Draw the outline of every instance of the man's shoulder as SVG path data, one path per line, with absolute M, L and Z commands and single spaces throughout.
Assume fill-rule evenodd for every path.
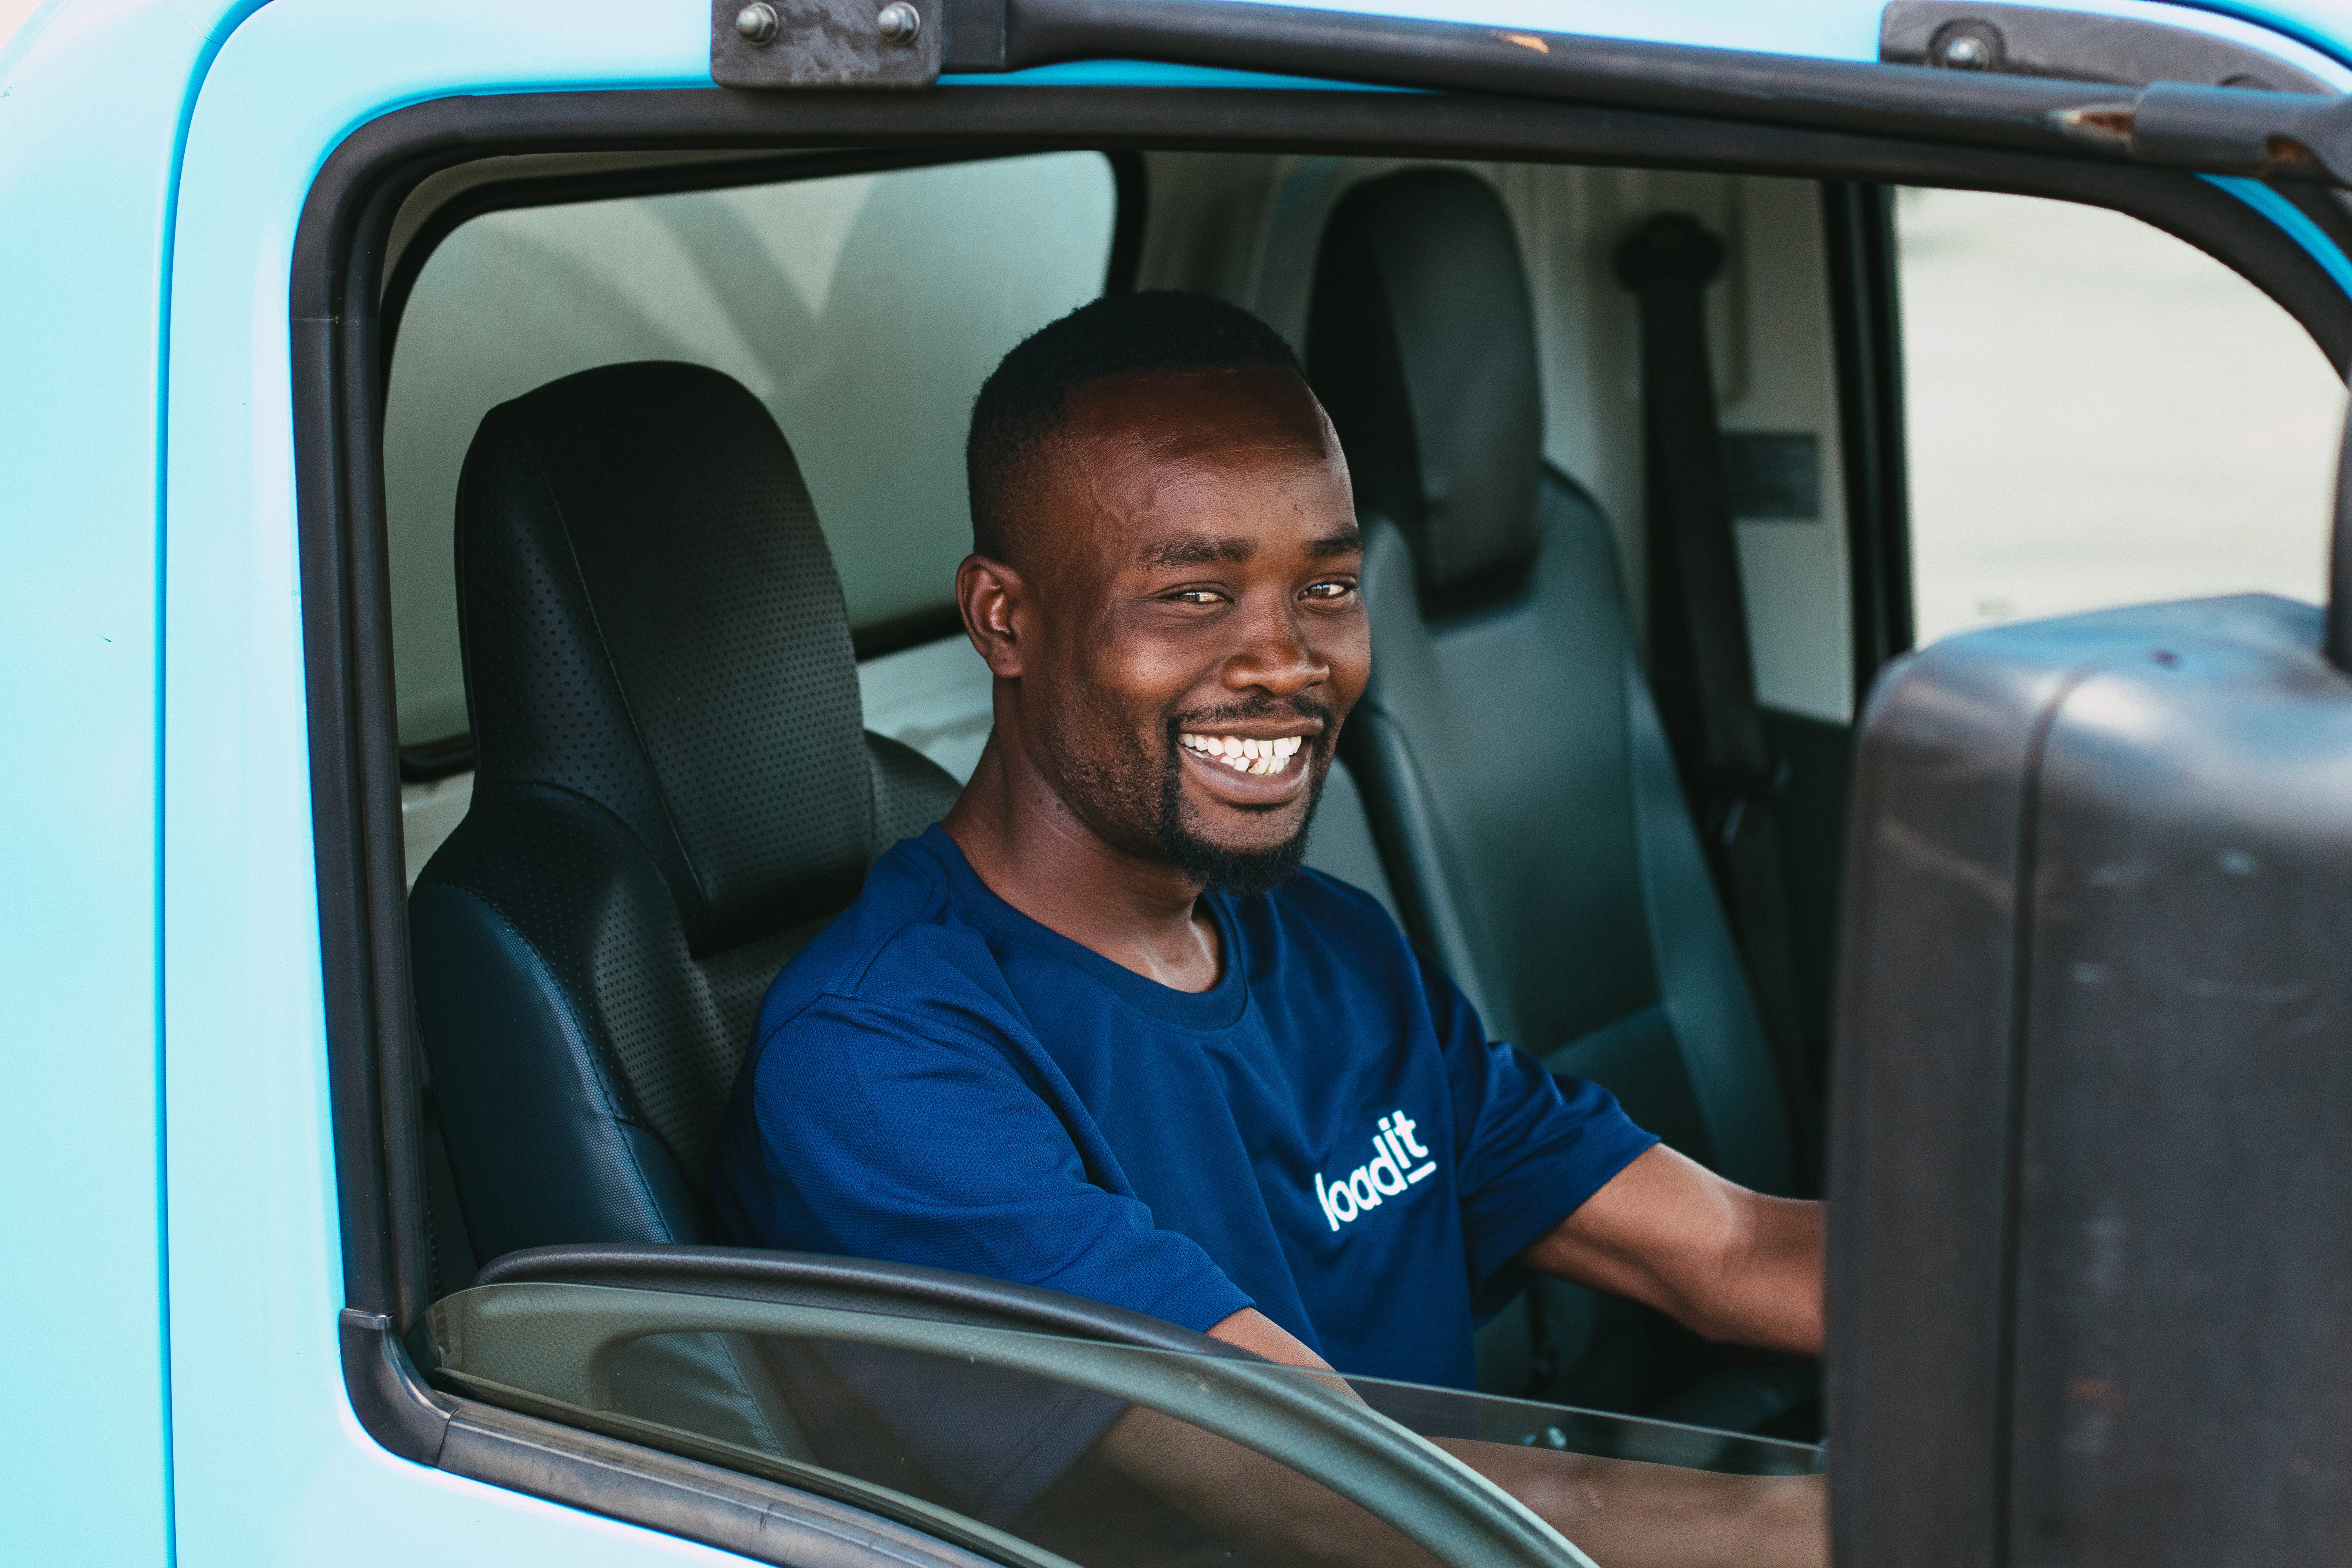
M 763 1002 L 758 1033 L 764 1037 L 821 998 L 887 1011 L 919 1011 L 929 1003 L 963 1004 L 1002 994 L 994 956 L 982 933 L 960 917 L 947 871 L 922 838 L 902 840 L 881 857 L 868 873 L 859 896 L 793 957 L 772 984 Z

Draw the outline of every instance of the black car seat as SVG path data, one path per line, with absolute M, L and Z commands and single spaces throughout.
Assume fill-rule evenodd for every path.
M 468 815 L 424 869 L 409 903 L 415 990 L 436 1112 L 472 1251 L 485 1261 L 520 1248 L 573 1242 L 719 1242 L 707 1202 L 723 1110 L 765 986 L 792 953 L 856 895 L 875 856 L 942 816 L 958 790 L 950 776 L 898 742 L 866 732 L 841 589 L 794 457 L 762 405 L 727 375 L 688 364 L 635 363 L 562 379 L 489 412 L 471 446 L 460 480 L 456 542 L 459 626 L 478 769 Z M 795 1451 L 791 1418 L 745 1346 L 720 1336 L 669 1336 L 634 1347 L 619 1382 L 654 1403 L 638 1412 L 769 1451 Z
M 1492 188 L 1465 172 L 1421 167 L 1370 180 L 1345 194 L 1327 224 L 1318 261 L 1307 336 L 1308 372 L 1343 440 L 1368 540 L 1365 583 L 1375 646 L 1370 686 L 1342 736 L 1406 925 L 1477 1004 L 1491 1033 L 1534 1053 L 1554 1070 L 1598 1080 L 1665 1142 L 1739 1183 L 1772 1194 L 1790 1191 L 1792 1152 L 1774 1063 L 1700 852 L 1635 650 L 1611 527 L 1591 498 L 1545 462 L 1533 308 L 1509 216 Z M 1808 1378 L 1795 1367 L 1742 1367 L 1642 1310 L 1547 1282 L 1538 1296 L 1538 1394 L 1753 1430 L 1808 1396 Z

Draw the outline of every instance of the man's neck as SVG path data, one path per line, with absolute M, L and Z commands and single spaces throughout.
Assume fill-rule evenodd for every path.
M 991 739 L 966 789 L 941 824 L 984 885 L 1026 916 L 1138 974 L 1178 990 L 1197 993 L 1213 988 L 1223 970 L 1217 927 L 1199 897 L 1201 889 L 1169 866 L 1123 852 L 1105 841 L 1066 806 L 1041 775 L 1009 754 L 1000 734 Z

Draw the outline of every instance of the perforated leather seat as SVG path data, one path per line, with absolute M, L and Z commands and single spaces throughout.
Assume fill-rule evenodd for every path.
M 490 411 L 474 440 L 461 479 L 456 537 L 460 628 L 478 767 L 469 815 L 424 869 L 410 904 L 418 1015 L 463 1217 L 478 1258 L 559 1242 L 718 1242 L 707 1199 L 722 1110 L 764 988 L 792 953 L 856 895 L 875 856 L 943 815 L 958 790 L 953 779 L 908 748 L 866 731 L 839 584 L 793 453 L 761 403 L 726 375 L 691 365 L 638 363 L 574 374 Z M 721 1364 L 703 1372 L 751 1431 L 719 1434 L 772 1448 L 735 1374 Z M 692 1369 L 664 1373 L 691 1394 Z
M 1637 1120 L 1682 1151 L 1749 1187 L 1785 1194 L 1791 1179 L 1788 1126 L 1772 1059 L 1697 846 L 1631 635 L 1612 531 L 1592 499 L 1545 463 L 1532 308 L 1511 221 L 1491 187 L 1460 171 L 1417 168 L 1359 184 L 1334 209 L 1319 251 L 1308 333 L 1308 373 L 1343 438 L 1368 538 L 1365 584 L 1375 640 L 1371 685 L 1343 735 L 1406 926 L 1472 995 L 1493 1034 L 1614 1091 Z M 1547 1283 L 1541 1300 L 1550 1395 L 1636 1410 L 1687 1394 L 1684 1416 L 1752 1426 L 1802 1393 L 1802 1377 L 1698 1391 L 1720 1361 L 1649 1315 Z

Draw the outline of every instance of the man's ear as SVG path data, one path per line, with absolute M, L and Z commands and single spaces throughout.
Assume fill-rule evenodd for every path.
M 1026 617 L 1028 589 L 1018 571 L 1003 562 L 974 553 L 960 563 L 956 582 L 958 605 L 969 638 L 998 679 L 1017 679 L 1022 673 L 1022 629 Z

